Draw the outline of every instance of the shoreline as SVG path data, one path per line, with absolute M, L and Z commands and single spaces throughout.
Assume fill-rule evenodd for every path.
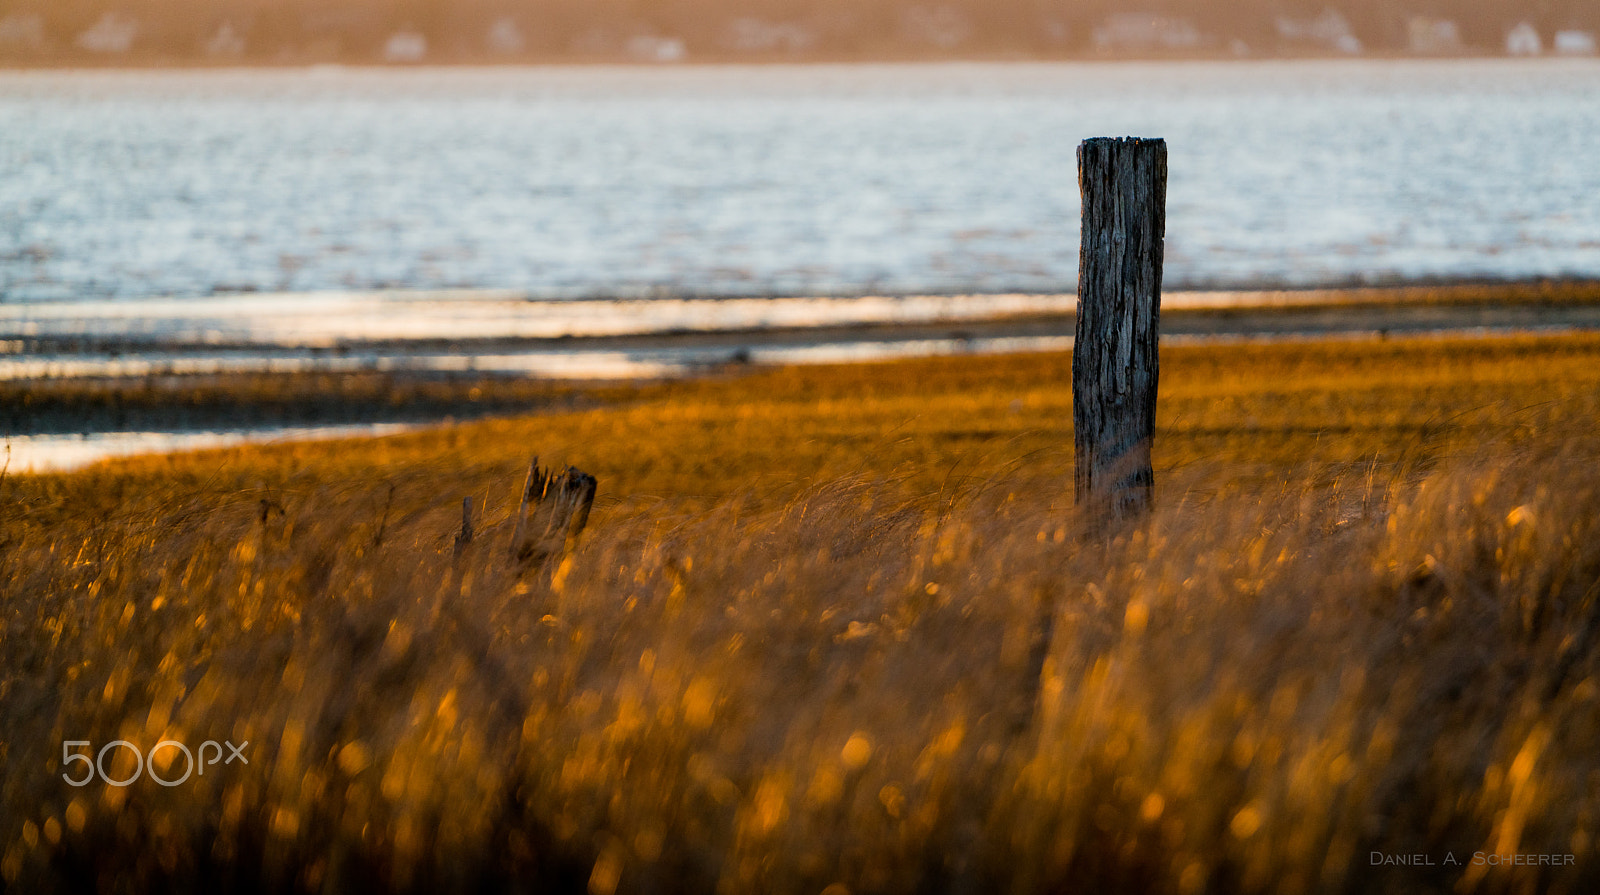
M 196 348 L 219 350 L 259 347 L 334 349 L 362 346 L 489 344 L 626 337 L 658 338 L 697 333 L 754 333 L 884 325 L 933 324 L 1070 316 L 1077 302 L 1074 292 L 935 293 L 741 296 L 649 295 L 546 297 L 515 288 L 327 291 L 291 293 L 222 293 L 215 296 L 129 300 L 65 300 L 0 302 L 0 357 L 69 346 L 78 353 L 159 348 L 170 352 Z M 1162 312 L 1223 312 L 1364 307 L 1600 306 L 1600 279 L 1413 282 L 1393 285 L 1242 289 L 1167 289 L 1162 296 Z
M 282 373 L 372 373 L 448 377 L 483 375 L 577 380 L 646 379 L 695 374 L 729 365 L 807 363 L 820 356 L 860 360 L 953 353 L 1065 350 L 1075 329 L 1076 296 L 1062 293 L 772 298 L 700 298 L 540 300 L 512 290 L 442 291 L 260 295 L 139 302 L 50 302 L 0 306 L 0 383 Z M 1162 297 L 1162 336 L 1192 338 L 1314 337 L 1469 331 L 1556 331 L 1600 328 L 1600 281 L 1555 281 L 1334 289 L 1170 292 Z
M 311 394 L 294 401 L 243 408 L 255 425 L 228 425 L 242 410 L 231 394 L 244 375 L 203 377 L 211 390 L 223 396 L 222 401 L 196 407 L 192 392 L 197 377 L 170 377 L 165 380 L 54 383 L 67 386 L 57 402 L 22 389 L 23 400 L 36 403 L 25 412 L 37 425 L 0 435 L 6 469 L 13 474 L 48 474 L 74 471 L 108 460 L 141 456 L 169 456 L 196 451 L 293 442 L 378 438 L 492 420 L 620 406 L 650 387 L 686 378 L 682 376 L 575 384 L 487 377 L 439 382 L 401 374 L 367 374 L 379 377 L 388 391 L 431 384 L 456 390 L 454 402 L 421 409 L 378 397 L 352 401 L 335 394 Z M 924 359 L 942 354 L 962 358 L 1066 353 L 1071 338 L 1010 345 L 1007 351 L 956 350 L 887 356 L 863 356 L 821 352 L 782 364 L 744 363 L 743 370 L 821 365 L 838 368 Z M 1387 334 L 1346 332 L 1309 337 L 1290 334 L 1242 336 L 1171 335 L 1162 337 L 1163 346 L 1193 348 L 1301 343 L 1307 346 L 1344 342 L 1353 346 L 1389 341 Z M 1600 327 L 1583 330 L 1478 329 L 1410 332 L 1395 336 L 1394 345 L 1457 341 L 1489 343 L 1519 337 L 1556 338 L 1598 331 Z M 573 386 L 573 392 L 559 400 L 498 401 L 494 393 L 502 387 L 529 382 Z M 0 410 L 15 411 L 18 394 L 0 384 Z M 742 367 L 728 365 L 698 372 L 699 377 L 724 378 Z M 279 374 L 268 379 L 300 380 L 319 378 L 311 374 Z
M 390 311 L 409 305 L 431 311 L 479 308 L 485 300 L 499 309 L 545 311 L 574 312 L 555 324 L 582 327 L 619 314 L 622 331 L 523 337 L 349 339 L 332 345 L 298 346 L 268 338 L 219 343 L 73 339 L 0 340 L 0 439 L 13 448 L 12 472 L 60 472 L 115 457 L 272 441 L 387 434 L 492 417 L 506 417 L 618 403 L 656 382 L 731 375 L 769 367 L 870 363 L 919 358 L 1071 351 L 1075 323 L 1074 296 L 923 296 L 856 299 L 692 299 L 654 304 L 704 324 L 628 328 L 652 302 L 534 302 L 502 295 L 360 297 Z M 1181 292 L 1163 296 L 1162 344 L 1171 346 L 1435 338 L 1487 338 L 1600 331 L 1600 283 L 1579 282 L 1255 292 Z M 306 311 L 290 301 L 284 321 Z M 513 315 L 471 318 L 489 325 Z M 0 314 L 0 329 L 15 321 L 15 315 Z M 117 328 L 128 320 L 95 318 Z M 253 306 L 272 309 L 271 297 Z

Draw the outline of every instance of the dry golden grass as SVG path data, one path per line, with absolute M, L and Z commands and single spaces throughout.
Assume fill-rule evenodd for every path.
M 1069 358 L 1021 356 L 786 370 L 645 387 L 590 410 L 487 422 L 373 442 L 287 446 L 117 464 L 67 476 L 6 478 L 0 556 L 0 872 L 15 891 L 509 890 L 614 892 L 1205 891 L 1590 891 L 1600 884 L 1600 530 L 1600 337 L 1237 345 L 1164 351 L 1155 514 L 1111 543 L 1087 537 L 1071 506 Z M 605 500 L 566 559 L 530 570 L 508 556 L 513 497 L 532 452 L 597 474 Z M 175 788 L 65 784 L 62 741 L 121 739 L 149 748 L 158 741 L 248 740 L 249 766 L 220 766 Z M 452 547 L 463 494 L 487 498 L 477 538 L 459 558 Z M 1561 866 L 1474 866 L 1474 852 L 1560 855 Z M 1371 852 L 1428 855 L 1433 867 L 1371 867 Z M 106 770 L 132 773 L 123 749 Z
M 1600 281 L 1584 280 L 1548 280 L 1542 281 L 1505 283 L 1491 282 L 1396 286 L 1378 286 L 1296 290 L 1268 293 L 1269 297 L 1280 303 L 1313 304 L 1320 306 L 1356 305 L 1374 307 L 1461 305 L 1525 305 L 1530 304 L 1554 306 L 1591 305 L 1600 300 Z

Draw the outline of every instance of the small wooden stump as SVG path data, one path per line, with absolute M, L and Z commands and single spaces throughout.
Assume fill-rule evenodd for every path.
M 565 550 L 566 546 L 584 530 L 597 492 L 597 479 L 571 466 L 559 475 L 540 467 L 536 458 L 531 465 L 524 487 L 510 552 L 519 561 L 537 564 Z
M 1075 497 L 1098 523 L 1114 523 L 1140 515 L 1149 508 L 1154 482 L 1151 457 L 1157 395 L 1159 311 L 1164 249 L 1167 153 L 1164 139 L 1098 138 L 1085 141 L 1077 150 L 1082 209 L 1079 287 L 1073 367 L 1075 451 Z
M 454 555 L 456 559 L 460 559 L 472 542 L 475 535 L 473 521 L 472 498 L 469 496 L 462 499 L 462 514 L 461 525 L 458 530 L 454 545 Z

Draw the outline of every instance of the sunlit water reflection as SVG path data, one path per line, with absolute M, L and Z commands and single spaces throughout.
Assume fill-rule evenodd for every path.
M 1323 284 L 1425 278 L 1600 276 L 1600 64 L 1593 60 L 1326 62 L 755 67 L 454 69 L 0 74 L 0 298 L 8 302 L 386 288 L 511 288 L 549 297 L 1062 291 L 1076 280 L 1077 196 L 1072 149 L 1088 135 L 1164 135 L 1172 150 L 1167 272 L 1171 286 Z

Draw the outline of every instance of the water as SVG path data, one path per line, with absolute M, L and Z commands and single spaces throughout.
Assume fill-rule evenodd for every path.
M 25 302 L 377 289 L 512 289 L 539 297 L 1070 291 L 1076 277 L 1077 197 L 1073 149 L 1085 136 L 1165 136 L 1171 148 L 1167 277 L 1174 288 L 1298 286 L 1427 278 L 1600 277 L 1600 62 L 1590 60 L 1108 64 L 349 70 L 0 73 L 0 301 Z
M 68 471 L 113 458 L 214 449 L 250 444 L 271 444 L 298 441 L 389 436 L 419 428 L 401 423 L 311 427 L 282 427 L 254 430 L 85 433 L 81 435 L 25 435 L 0 438 L 4 467 L 8 473 L 42 473 Z

